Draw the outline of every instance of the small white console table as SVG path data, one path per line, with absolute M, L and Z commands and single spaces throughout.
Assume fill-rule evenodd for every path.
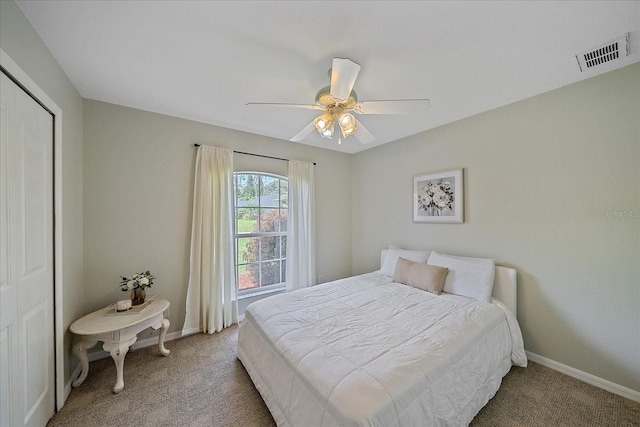
M 128 313 L 122 313 L 111 315 L 107 313 L 114 311 L 114 307 L 110 306 L 91 313 L 75 321 L 70 327 L 70 331 L 81 338 L 73 347 L 73 353 L 81 360 L 82 370 L 80 376 L 71 384 L 75 387 L 81 385 L 88 375 L 89 365 L 87 354 L 87 350 L 95 346 L 98 341 L 103 341 L 103 350 L 108 351 L 116 364 L 117 381 L 112 392 L 119 393 L 124 388 L 123 371 L 125 357 L 131 345 L 136 342 L 138 333 L 150 327 L 156 330 L 160 329 L 159 338 L 159 351 L 164 356 L 169 355 L 170 351 L 164 347 L 165 334 L 170 324 L 169 320 L 164 318 L 164 313 L 169 307 L 169 301 L 162 299 L 154 299 L 139 313 L 134 314 Z

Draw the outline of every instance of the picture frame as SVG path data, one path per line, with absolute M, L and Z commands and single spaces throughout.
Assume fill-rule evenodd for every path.
M 434 223 L 463 223 L 464 219 L 463 210 L 463 169 L 455 169 L 455 170 L 433 173 L 415 176 L 413 180 L 413 218 L 414 222 Z

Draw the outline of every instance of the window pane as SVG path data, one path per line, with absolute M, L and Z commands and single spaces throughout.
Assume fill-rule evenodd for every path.
M 261 238 L 261 242 L 260 261 L 267 261 L 280 258 L 280 253 L 279 236 L 267 236 Z
M 260 241 L 260 237 L 253 237 L 249 238 L 237 238 L 237 258 L 236 263 L 241 264 L 250 263 L 259 261 Z
M 248 265 L 242 265 L 238 266 L 237 275 L 238 285 L 238 289 L 241 290 L 253 289 L 259 287 L 259 264 L 252 264 Z
M 280 180 L 280 203 L 281 207 L 288 207 L 288 181 L 284 180 Z
M 261 264 L 262 276 L 262 286 L 280 283 L 280 263 L 277 261 L 269 261 Z
M 281 236 L 280 238 L 281 250 L 282 258 L 286 258 L 286 241 L 287 237 L 285 236 Z
M 256 207 L 258 206 L 259 186 L 260 175 L 248 174 L 236 174 L 236 190 L 235 194 L 236 198 L 236 206 L 241 207 L 245 207 L 249 206 Z
M 264 174 L 261 178 L 261 182 L 260 207 L 279 207 L 279 196 L 280 192 L 279 183 L 280 179 L 270 176 L 264 176 Z
M 286 259 L 285 259 L 281 261 L 281 269 L 282 281 L 283 283 L 286 282 Z
M 248 233 L 257 231 L 258 208 L 238 208 L 236 211 L 236 233 Z
M 275 232 L 279 231 L 279 213 L 278 209 L 264 209 L 260 208 L 259 231 L 262 232 Z
M 287 231 L 288 211 L 288 209 L 281 209 L 280 212 L 280 221 L 279 227 L 280 225 L 280 231 L 285 232 Z

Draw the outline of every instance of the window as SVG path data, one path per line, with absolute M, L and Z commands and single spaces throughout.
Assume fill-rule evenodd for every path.
M 235 200 L 235 222 L 236 272 L 239 295 L 247 294 L 263 290 L 284 288 L 285 283 L 286 259 L 286 245 L 288 202 L 288 182 L 286 178 L 267 174 L 251 172 L 239 172 L 234 174 Z

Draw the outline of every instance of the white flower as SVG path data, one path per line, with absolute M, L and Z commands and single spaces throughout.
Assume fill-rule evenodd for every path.
M 122 291 L 125 291 L 140 288 L 151 287 L 155 278 L 149 271 L 145 271 L 147 272 L 135 273 L 128 277 L 124 276 L 120 276 L 122 280 L 119 285 Z
M 421 210 L 426 210 L 431 202 L 431 197 L 427 194 L 422 194 L 418 196 L 418 202 Z
M 438 207 L 443 208 L 450 204 L 450 198 L 448 194 L 443 191 L 439 191 L 434 194 L 433 199 L 434 202 Z

